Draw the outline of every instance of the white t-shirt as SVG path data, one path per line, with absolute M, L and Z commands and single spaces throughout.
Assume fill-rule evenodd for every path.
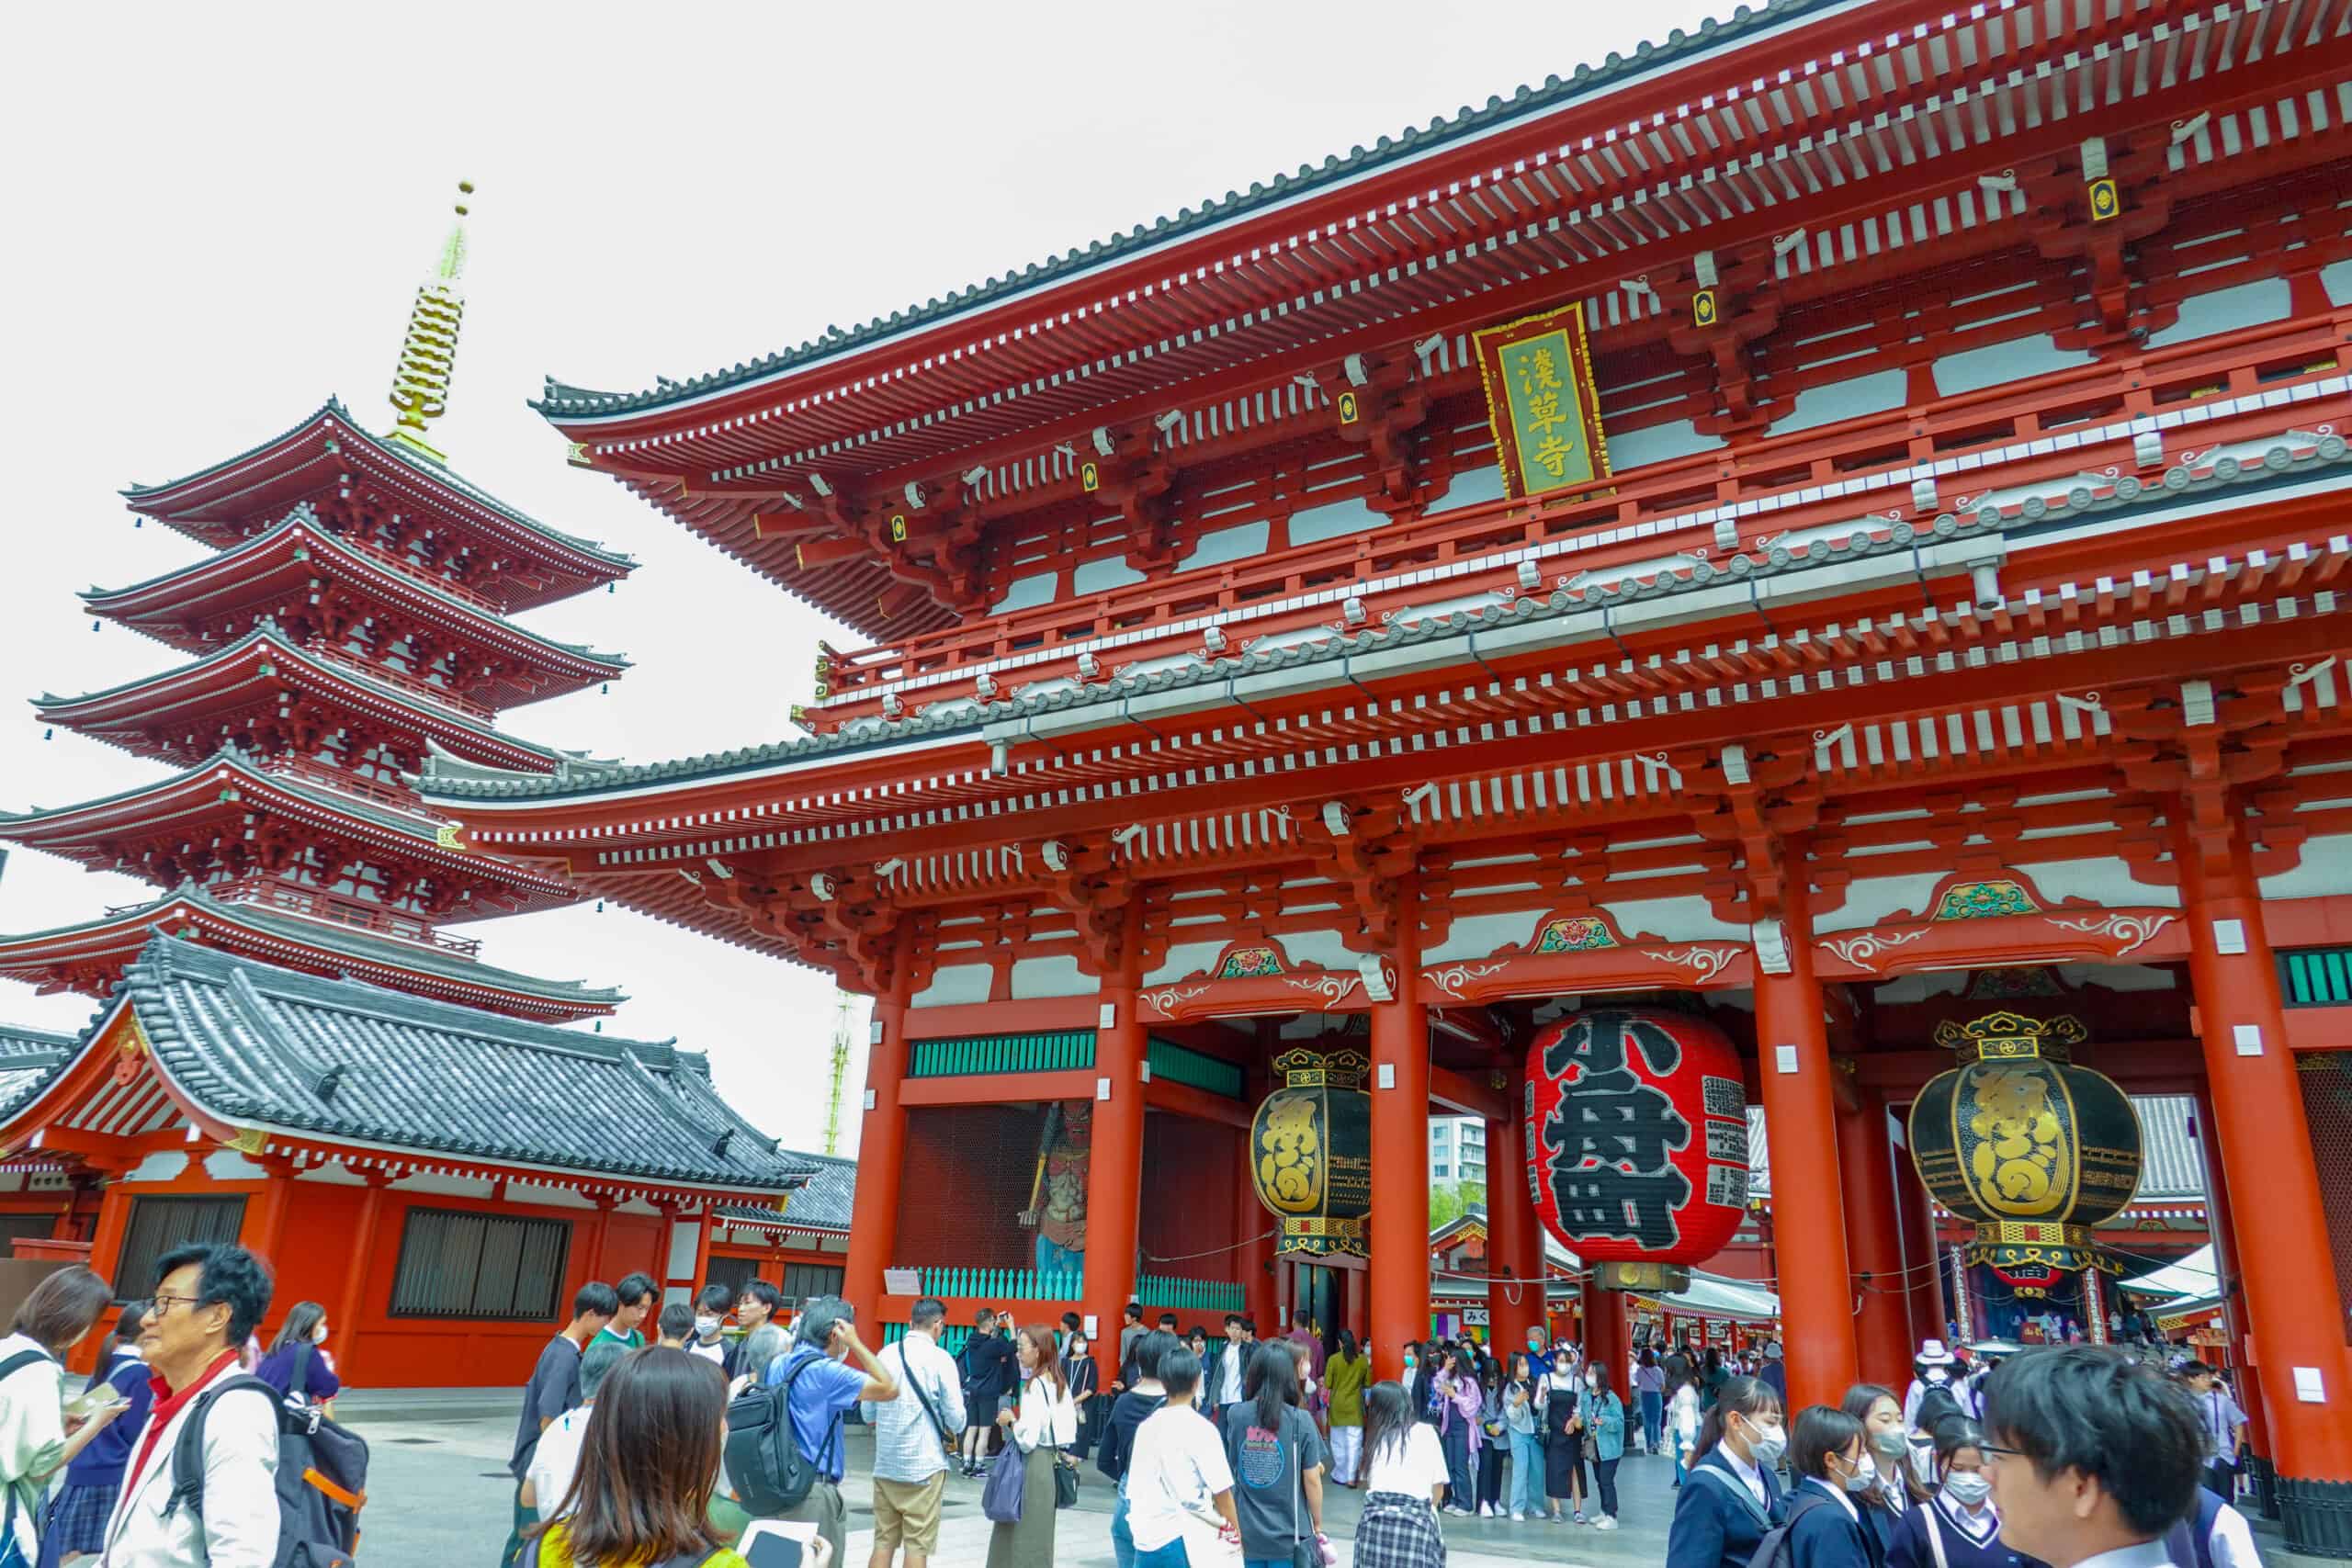
M 716 1339 L 706 1345 L 697 1337 L 689 1337 L 684 1347 L 688 1353 L 723 1366 L 729 1347 L 723 1338 Z
M 1448 1471 L 1435 1426 L 1416 1420 L 1408 1427 L 1401 1449 L 1392 1442 L 1384 1443 L 1379 1452 L 1367 1455 L 1363 1481 L 1366 1495 L 1384 1492 L 1421 1499 L 1430 1498 L 1432 1488 L 1448 1483 Z
M 567 1411 L 542 1432 L 527 1473 L 534 1491 L 535 1506 L 542 1520 L 552 1518 L 570 1486 L 580 1461 L 593 1406 L 584 1404 Z
M 1130 1529 L 1138 1552 L 1159 1550 L 1187 1533 L 1213 1529 L 1220 1520 L 1212 1500 L 1218 1494 L 1231 1490 L 1234 1481 L 1222 1439 L 1213 1425 L 1191 1407 L 1164 1406 L 1139 1424 L 1130 1447 L 1125 1480 Z
M 25 1351 L 38 1352 L 42 1359 L 18 1369 L 0 1388 L 0 1480 L 15 1490 L 18 1503 L 15 1525 L 16 1545 L 28 1562 L 39 1553 L 35 1520 L 43 1486 L 31 1476 L 56 1466 L 65 1438 L 62 1424 L 62 1370 L 46 1349 L 24 1334 L 12 1334 L 0 1340 L 0 1361 Z

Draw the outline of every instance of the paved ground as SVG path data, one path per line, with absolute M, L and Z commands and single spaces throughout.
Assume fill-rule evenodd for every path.
M 369 1564 L 432 1564 L 435 1568 L 491 1568 L 507 1529 L 512 1488 L 503 1470 L 515 1427 L 516 1395 L 429 1390 L 415 1394 L 354 1395 L 342 1403 L 339 1412 L 371 1441 L 371 1474 L 361 1559 Z M 1584 1568 L 1645 1568 L 1662 1562 L 1673 1499 L 1669 1462 L 1634 1453 L 1620 1466 L 1621 1529 L 1611 1532 L 1578 1526 L 1446 1517 L 1450 1568 L 1499 1568 L 1533 1560 Z M 1081 1568 L 1109 1568 L 1114 1562 L 1107 1536 L 1113 1498 L 1107 1483 L 1090 1467 L 1078 1510 L 1061 1515 L 1055 1562 Z M 985 1561 L 990 1526 L 978 1510 L 979 1483 L 951 1477 L 938 1568 L 976 1568 Z M 863 1428 L 851 1427 L 849 1568 L 865 1568 L 870 1548 L 870 1438 Z M 1333 1488 L 1326 1522 L 1346 1564 L 1358 1501 L 1355 1494 Z M 2261 1539 L 2267 1562 L 2283 1568 L 2316 1562 L 2286 1554 L 2270 1533 Z

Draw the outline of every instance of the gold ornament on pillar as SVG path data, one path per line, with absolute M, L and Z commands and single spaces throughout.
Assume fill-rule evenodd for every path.
M 1939 1024 L 1936 1041 L 1961 1053 L 1962 1065 L 1930 1080 L 1914 1102 L 1908 1125 L 1911 1155 L 1922 1182 L 1950 1212 L 1976 1225 L 1966 1260 L 1984 1263 L 2025 1297 L 2043 1295 L 2066 1272 L 2115 1267 L 2093 1244 L 2094 1228 L 2123 1210 L 2136 1193 L 2143 1152 L 2140 1124 L 2129 1097 L 2106 1076 L 2071 1063 L 2070 1048 L 2087 1037 L 2082 1023 L 2070 1016 L 2045 1020 L 2000 1010 L 1963 1024 Z
M 1250 1146 L 1251 1181 L 1261 1204 L 1280 1219 L 1278 1252 L 1288 1254 L 1369 1256 L 1364 1220 L 1370 1206 L 1370 1098 L 1362 1087 L 1371 1063 L 1362 1053 L 1350 1049 L 1326 1054 L 1301 1048 L 1283 1053 L 1271 1064 L 1285 1081 L 1261 1102 L 1253 1119 Z

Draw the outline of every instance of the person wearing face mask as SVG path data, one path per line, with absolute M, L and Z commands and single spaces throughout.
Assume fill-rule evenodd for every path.
M 1585 1387 L 1580 1409 L 1594 1476 L 1597 1508 L 1591 1522 L 1600 1529 L 1617 1529 L 1618 1492 L 1615 1474 L 1624 1451 L 1625 1409 L 1601 1365 L 1598 1361 L 1588 1363 L 1584 1375 Z
M 334 1399 L 342 1386 L 322 1348 L 328 1337 L 326 1309 L 319 1303 L 304 1300 L 291 1308 L 270 1350 L 259 1359 L 254 1373 L 293 1404 L 317 1404 L 332 1418 Z
M 712 1283 L 705 1286 L 695 1301 L 693 1328 L 684 1348 L 691 1354 L 724 1367 L 728 1359 L 729 1349 L 722 1334 L 725 1318 L 734 1301 L 734 1292 L 725 1284 Z
M 1876 1537 L 1864 1518 L 1867 1498 L 1879 1488 L 1878 1472 L 1860 1421 L 1838 1409 L 1818 1404 L 1801 1412 L 1792 1427 L 1791 1454 L 1792 1472 L 1799 1478 L 1786 1515 L 1791 1568 L 1883 1568 L 1883 1557 Z
M 1931 1493 L 1918 1480 L 1912 1462 L 1912 1444 L 1905 1425 L 1900 1403 L 1891 1390 L 1882 1385 L 1864 1383 L 1850 1387 L 1840 1404 L 1844 1413 L 1863 1424 L 1866 1446 L 1879 1476 L 1878 1487 L 1856 1500 L 1862 1505 L 1862 1523 L 1873 1536 L 1881 1555 L 1890 1549 L 1907 1513 L 1927 1502 Z
M 1581 1409 L 1581 1380 L 1576 1373 L 1572 1353 L 1565 1347 L 1555 1350 L 1539 1390 L 1541 1418 L 1545 1437 L 1545 1493 L 1550 1522 L 1565 1523 L 1564 1506 L 1573 1508 L 1576 1523 L 1584 1523 L 1583 1453 L 1585 1431 Z
M 1984 1471 L 1982 1432 L 1973 1421 L 1955 1416 L 1939 1424 L 1934 1441 L 1934 1462 L 1938 1486 L 1931 1501 L 1906 1513 L 1886 1556 L 1886 1568 L 2045 1568 L 2038 1560 L 2020 1554 L 1999 1540 L 1999 1517 L 1991 1501 L 1991 1482 Z
M 1768 1386 L 1749 1378 L 1726 1379 L 1702 1422 L 1684 1484 L 1679 1491 L 1668 1538 L 1666 1568 L 1746 1568 L 1766 1532 L 1784 1518 L 1788 1505 L 1776 1469 L 1788 1446 L 1779 1401 Z

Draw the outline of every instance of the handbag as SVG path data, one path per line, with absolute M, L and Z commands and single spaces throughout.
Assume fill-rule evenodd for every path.
M 1026 1459 L 1016 1444 L 1008 1442 L 992 1462 L 983 1486 L 981 1502 L 984 1517 L 996 1523 L 1020 1524 L 1023 1510 Z
M 1063 1462 L 1062 1451 L 1058 1445 L 1048 1445 L 1053 1455 L 1055 1493 L 1055 1504 L 1057 1510 L 1072 1508 L 1077 1505 L 1080 1490 L 1080 1480 L 1075 1467 Z

